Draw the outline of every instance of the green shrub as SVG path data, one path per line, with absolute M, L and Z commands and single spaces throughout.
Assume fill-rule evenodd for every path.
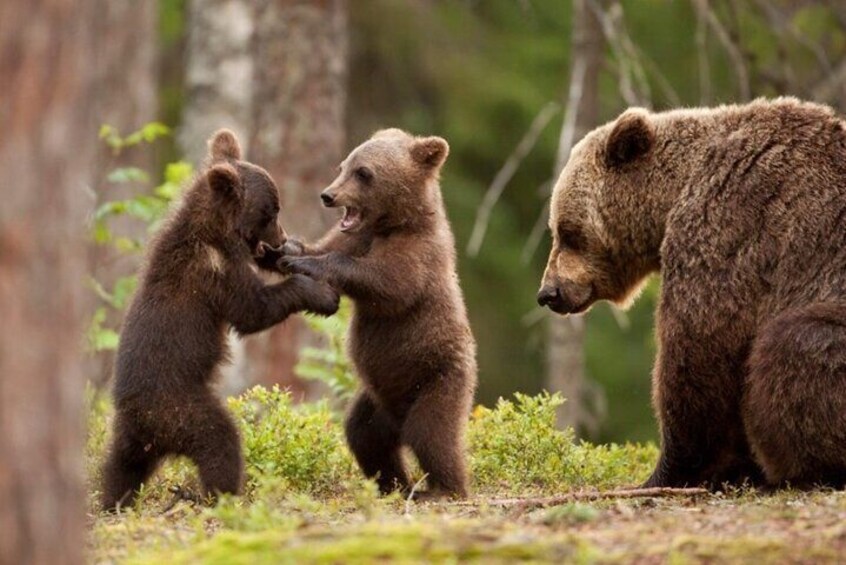
M 343 482 L 355 476 L 355 467 L 345 444 L 341 427 L 326 401 L 293 405 L 290 394 L 275 387 L 269 390 L 257 385 L 237 398 L 229 399 L 229 407 L 235 417 L 241 432 L 249 482 L 248 488 L 253 488 L 265 478 L 270 477 L 283 483 L 289 490 L 314 494 L 337 493 Z
M 346 352 L 346 334 L 351 314 L 351 305 L 348 299 L 343 299 L 339 310 L 333 317 L 325 317 L 306 315 L 305 319 L 310 328 L 324 340 L 323 347 L 305 347 L 300 352 L 299 361 L 295 368 L 296 374 L 303 379 L 321 382 L 326 385 L 341 406 L 345 405 L 355 393 L 358 387 L 358 382 L 350 360 Z
M 555 423 L 555 411 L 564 401 L 560 395 L 546 393 L 533 397 L 517 393 L 513 401 L 500 399 L 493 410 L 480 406 L 474 411 L 469 430 L 469 443 L 472 456 L 472 476 L 479 487 L 512 489 L 529 487 L 542 488 L 560 484 L 568 475 L 575 448 L 573 430 L 557 430 Z
M 150 186 L 151 177 L 148 172 L 135 167 L 114 168 L 105 178 L 109 184 L 137 183 L 148 188 L 128 199 L 106 201 L 99 204 L 94 212 L 90 228 L 90 236 L 96 245 L 108 247 L 119 256 L 137 255 L 143 251 L 150 236 L 160 227 L 172 203 L 179 198 L 183 187 L 194 174 L 192 165 L 183 161 L 166 164 L 163 173 L 163 181 L 156 186 Z M 93 353 L 116 350 L 120 339 L 117 330 L 109 325 L 110 314 L 120 314 L 128 305 L 137 285 L 137 277 L 134 271 L 118 278 L 109 289 L 94 277 L 90 277 L 89 284 L 100 300 L 100 304 L 95 310 L 86 333 L 87 348 Z M 124 137 L 114 127 L 107 125 L 101 126 L 100 137 L 116 157 L 141 144 L 150 144 L 171 133 L 168 127 L 155 121 Z M 129 217 L 147 227 L 141 237 L 129 237 L 121 235 L 114 230 L 112 224 L 118 217 Z
M 290 394 L 277 388 L 267 389 L 256 386 L 239 397 L 229 399 L 229 407 L 241 432 L 247 474 L 246 497 L 223 506 L 224 518 L 233 523 L 244 518 L 246 524 L 269 519 L 290 502 L 289 497 L 314 497 L 326 503 L 338 497 L 361 509 L 371 508 L 374 494 L 362 486 L 363 478 L 346 446 L 339 414 L 327 401 L 294 404 Z M 658 454 L 655 446 L 575 444 L 572 429 L 559 430 L 555 425 L 555 410 L 564 400 L 558 395 L 545 393 L 534 397 L 517 394 L 513 400 L 500 400 L 495 408 L 476 407 L 468 429 L 470 467 L 476 493 L 482 496 L 506 493 L 515 496 L 545 493 L 552 494 L 583 488 L 609 488 L 634 485 L 646 479 Z M 96 491 L 107 439 L 107 430 L 111 409 L 105 395 L 89 394 L 89 431 L 86 460 L 92 497 Z M 150 503 L 165 504 L 171 496 L 166 488 L 175 485 L 196 487 L 196 469 L 186 458 L 179 458 L 165 464 L 139 498 L 138 509 Z M 237 514 L 237 509 L 256 502 L 267 506 L 250 510 L 250 516 Z M 296 506 L 302 508 L 304 499 L 298 498 Z M 236 512 L 235 517 L 224 512 Z

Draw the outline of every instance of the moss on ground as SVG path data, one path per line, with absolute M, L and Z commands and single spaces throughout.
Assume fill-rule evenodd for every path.
M 107 402 L 93 400 L 88 451 L 88 466 L 91 486 L 89 552 L 91 561 L 101 563 L 365 563 L 375 561 L 417 562 L 716 563 L 801 563 L 840 562 L 846 553 L 846 494 L 837 492 L 781 492 L 764 495 L 747 489 L 693 499 L 624 499 L 532 509 L 490 505 L 491 498 L 546 495 L 594 488 L 605 489 L 635 485 L 647 476 L 658 453 L 653 445 L 599 446 L 573 443 L 571 434 L 554 427 L 555 396 L 520 397 L 474 413 L 469 436 L 475 495 L 468 503 L 410 503 L 397 496 L 379 498 L 372 483 L 360 479 L 343 442 L 338 415 L 325 404 L 294 405 L 283 392 L 255 389 L 229 405 L 242 427 L 249 478 L 245 497 L 223 499 L 214 509 L 180 500 L 173 506 L 169 485 L 192 486 L 195 469 L 183 459 L 167 464 L 148 485 L 136 505 L 114 516 L 95 512 L 97 473 L 102 458 L 109 413 Z

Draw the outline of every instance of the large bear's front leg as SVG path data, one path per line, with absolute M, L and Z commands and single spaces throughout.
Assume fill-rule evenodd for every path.
M 735 343 L 723 333 L 707 336 L 692 331 L 696 324 L 685 324 L 677 315 L 661 312 L 659 327 L 660 349 L 653 376 L 653 397 L 661 431 L 662 446 L 660 458 L 653 473 L 644 486 L 652 487 L 706 486 L 718 489 L 723 483 L 740 484 L 746 481 L 757 483 L 761 477 L 760 471 L 751 458 L 740 415 L 740 402 L 745 369 L 746 347 Z

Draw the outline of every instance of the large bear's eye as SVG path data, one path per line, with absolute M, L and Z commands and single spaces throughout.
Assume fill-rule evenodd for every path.
M 366 167 L 359 167 L 354 170 L 354 175 L 356 179 L 365 184 L 370 182 L 373 178 L 373 174 L 371 170 Z
M 567 226 L 563 226 L 558 229 L 559 243 L 560 247 L 568 249 L 572 251 L 579 251 L 583 249 L 586 242 L 584 236 L 581 231 L 577 228 Z

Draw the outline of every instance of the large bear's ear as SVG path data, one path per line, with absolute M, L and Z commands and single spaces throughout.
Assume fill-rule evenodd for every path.
M 213 196 L 225 202 L 236 203 L 240 203 L 243 191 L 241 180 L 235 168 L 229 164 L 225 163 L 213 166 L 207 173 L 207 181 Z
M 414 139 L 411 149 L 411 155 L 415 162 L 428 168 L 435 169 L 439 168 L 445 161 L 449 153 L 449 146 L 445 139 L 435 136 L 419 138 Z
M 227 129 L 220 129 L 208 140 L 209 152 L 210 156 L 213 162 L 227 160 L 240 160 L 242 154 L 240 144 L 232 131 Z
M 632 108 L 623 113 L 616 121 L 605 145 L 605 164 L 610 168 L 615 168 L 635 160 L 649 152 L 655 143 L 655 133 L 647 110 L 640 108 Z

